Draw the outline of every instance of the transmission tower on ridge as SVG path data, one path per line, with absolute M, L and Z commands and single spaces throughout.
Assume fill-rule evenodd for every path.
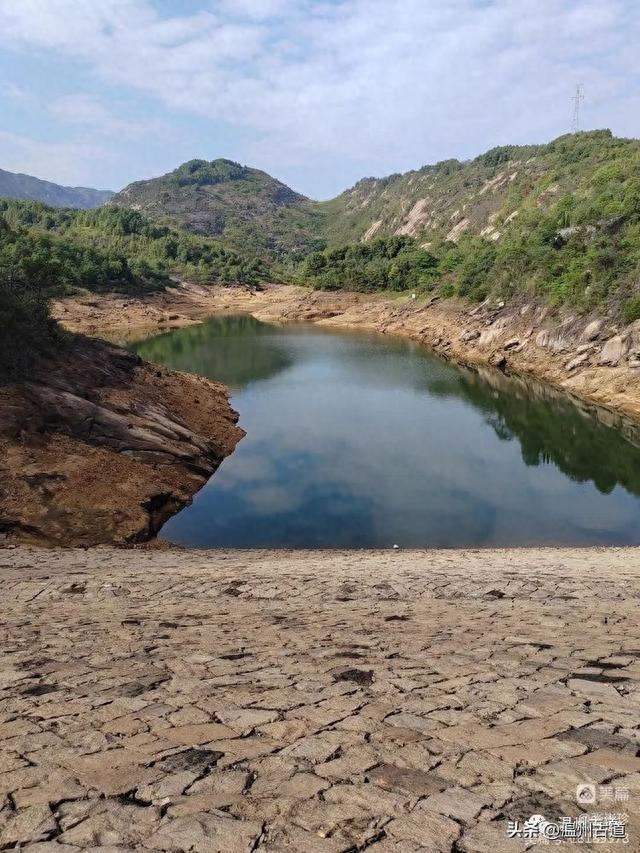
M 577 133 L 580 129 L 580 107 L 584 97 L 583 84 L 577 84 L 574 96 L 571 99 L 574 105 L 571 129 L 572 133 Z

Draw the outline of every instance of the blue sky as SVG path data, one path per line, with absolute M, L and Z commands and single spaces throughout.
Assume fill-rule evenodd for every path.
M 498 144 L 546 141 L 570 130 L 572 91 L 578 81 L 584 84 L 583 127 L 609 127 L 618 135 L 640 136 L 640 66 L 636 58 L 640 35 L 640 4 L 631 0 L 177 0 L 0 0 L 0 168 L 22 171 L 62 183 L 118 189 L 130 181 L 160 174 L 193 157 L 226 157 L 267 170 L 296 189 L 317 198 L 331 197 L 363 176 L 389 174 L 450 157 L 468 158 Z

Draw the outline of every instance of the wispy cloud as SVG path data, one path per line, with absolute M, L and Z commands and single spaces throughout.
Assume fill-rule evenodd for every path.
M 71 185 L 97 185 L 102 188 L 102 180 L 96 179 L 113 158 L 113 153 L 109 149 L 90 140 L 67 142 L 53 142 L 37 140 L 29 137 L 0 130 L 0 150 L 2 154 L 2 167 L 11 171 L 22 172 L 47 180 L 54 179 L 58 182 Z
M 131 91 L 151 97 L 178 122 L 181 114 L 233 126 L 238 130 L 233 156 L 251 159 L 283 176 L 311 174 L 333 191 L 337 176 L 395 171 L 451 155 L 468 155 L 500 142 L 544 139 L 569 129 L 571 86 L 581 80 L 586 88 L 585 118 L 593 126 L 612 126 L 621 133 L 638 133 L 638 86 L 637 45 L 640 34 L 640 6 L 631 0 L 407 0 L 393 4 L 383 0 L 216 0 L 189 14 L 178 1 L 173 15 L 162 14 L 150 0 L 4 0 L 0 6 L 0 43 L 13 50 L 38 51 L 54 60 L 80 62 L 94 80 L 119 92 Z M 100 124 L 99 107 L 74 95 L 57 107 L 60 114 L 93 116 Z
M 60 97 L 49 104 L 48 109 L 49 113 L 58 120 L 69 124 L 82 126 L 90 128 L 95 135 L 113 135 L 124 136 L 130 139 L 139 139 L 151 133 L 156 133 L 163 129 L 163 124 L 158 121 L 137 121 L 121 118 L 108 108 L 99 100 L 93 96 L 81 93 L 75 93 Z
M 24 106 L 31 105 L 37 102 L 37 99 L 32 91 L 25 87 L 10 82 L 0 84 L 0 99 L 16 103 Z

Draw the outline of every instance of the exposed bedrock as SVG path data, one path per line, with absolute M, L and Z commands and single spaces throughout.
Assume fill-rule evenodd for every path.
M 168 517 L 180 509 L 209 478 L 243 435 L 222 385 L 146 363 L 131 353 L 100 341 L 76 338 L 55 358 L 42 362 L 30 382 L 0 388 L 0 429 L 2 489 L 0 493 L 0 528 L 6 535 L 48 543 L 93 545 L 98 543 L 142 541 L 154 536 Z

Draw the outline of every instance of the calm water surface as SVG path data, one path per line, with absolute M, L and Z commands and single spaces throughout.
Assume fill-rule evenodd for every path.
M 274 328 L 247 316 L 222 316 L 198 326 L 172 331 L 136 345 L 135 349 L 145 358 L 223 381 L 233 389 L 232 400 L 247 435 L 191 504 L 163 527 L 164 537 L 191 546 L 250 547 L 443 547 L 560 544 L 640 544 L 640 450 L 625 433 L 547 389 L 492 373 L 477 373 L 448 364 L 415 344 L 378 335 L 330 332 L 307 324 Z

